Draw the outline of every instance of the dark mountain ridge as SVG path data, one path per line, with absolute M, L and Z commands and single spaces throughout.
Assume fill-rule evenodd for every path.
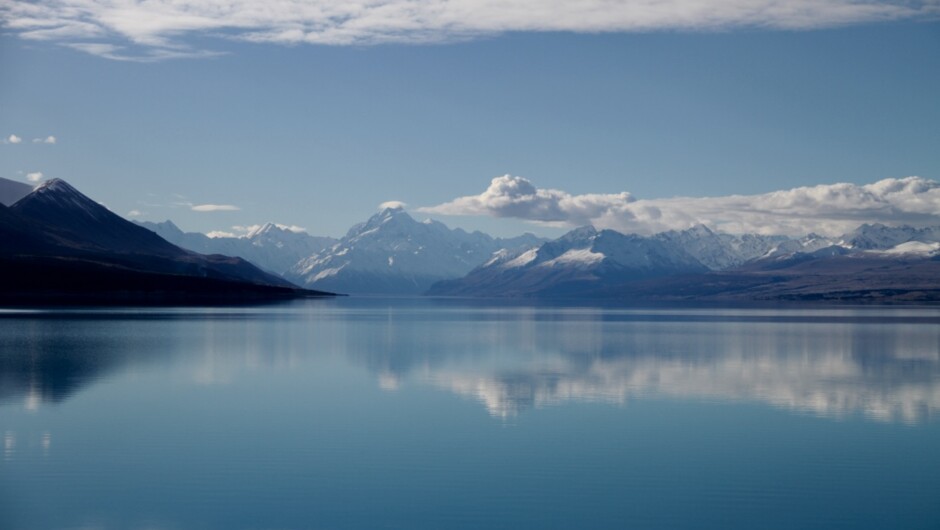
M 311 295 L 326 293 L 303 290 L 274 275 L 264 272 L 242 259 L 218 255 L 205 256 L 176 247 L 150 231 L 121 218 L 58 178 L 46 182 L 8 208 L 0 208 L 0 298 L 25 303 L 35 300 L 88 301 L 111 299 L 133 300 L 138 298 L 171 299 L 192 299 Z

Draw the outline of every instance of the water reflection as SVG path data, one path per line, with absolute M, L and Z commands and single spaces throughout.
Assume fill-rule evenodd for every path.
M 835 418 L 859 413 L 874 420 L 917 423 L 934 417 L 940 405 L 940 312 L 928 309 L 869 310 L 636 310 L 528 307 L 473 307 L 344 301 L 289 305 L 257 310 L 158 312 L 104 312 L 5 316 L 0 319 L 0 401 L 20 400 L 27 409 L 62 401 L 98 379 L 165 366 L 169 377 L 185 377 L 198 384 L 239 384 L 256 372 L 278 368 L 291 370 L 337 356 L 374 375 L 378 386 L 391 392 L 411 384 L 427 384 L 480 402 L 491 415 L 506 418 L 533 407 L 553 406 L 575 401 L 621 404 L 651 396 L 691 399 L 754 401 Z
M 940 332 L 934 312 L 874 313 L 870 310 L 801 313 L 797 311 L 734 312 L 717 316 L 706 311 L 649 313 L 585 310 L 555 312 L 531 308 L 478 314 L 461 326 L 448 326 L 446 320 L 418 329 L 393 320 L 384 328 L 350 337 L 351 354 L 377 374 L 382 388 L 398 388 L 404 380 L 417 379 L 479 401 L 494 416 L 506 418 L 529 408 L 579 401 L 623 404 L 632 399 L 654 396 L 694 399 L 754 401 L 835 418 L 860 413 L 874 420 L 916 423 L 932 418 L 940 406 Z

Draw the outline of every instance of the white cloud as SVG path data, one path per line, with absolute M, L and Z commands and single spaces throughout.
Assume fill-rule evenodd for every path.
M 417 209 L 424 212 L 448 215 L 484 215 L 516 218 L 559 226 L 576 226 L 591 224 L 599 228 L 610 228 L 625 232 L 647 234 L 676 229 L 684 229 L 699 223 L 727 232 L 800 235 L 812 232 L 829 235 L 839 235 L 855 228 L 862 223 L 909 224 L 917 225 L 940 224 L 940 183 L 919 177 L 892 178 L 865 185 L 845 183 L 794 188 L 757 195 L 735 195 L 719 197 L 679 197 L 660 199 L 637 200 L 628 193 L 572 195 L 564 191 L 539 189 L 526 179 L 507 175 L 493 179 L 488 189 L 478 195 L 461 197 L 440 205 Z
M 220 231 L 211 231 L 205 234 L 210 238 L 232 238 L 239 237 L 235 234 L 230 232 Z
M 445 204 L 428 208 L 419 208 L 419 211 L 455 215 L 488 215 L 499 217 L 519 218 L 539 222 L 562 222 L 568 224 L 587 224 L 610 213 L 611 209 L 621 209 L 635 199 L 627 192 L 616 194 L 592 194 L 573 196 L 563 191 L 551 189 L 538 189 L 527 179 L 515 176 L 505 175 L 492 179 L 489 187 L 480 195 L 459 198 Z
M 42 172 L 31 172 L 26 174 L 26 179 L 30 182 L 34 182 L 32 183 L 38 182 L 42 180 L 44 176 Z
M 191 205 L 190 208 L 192 211 L 201 212 L 208 212 L 231 211 L 238 211 L 241 209 L 238 207 L 233 205 L 223 204 L 201 204 L 197 205 Z
M 295 233 L 302 233 L 307 231 L 305 227 L 301 227 L 296 225 L 284 225 L 275 223 L 276 227 Z
M 35 143 L 56 144 L 57 140 L 55 136 L 50 136 L 43 138 L 34 138 L 31 142 Z
M 142 211 L 134 209 L 135 210 L 131 210 L 127 213 L 127 217 L 140 217 L 144 215 Z
M 804 29 L 937 16 L 940 7 L 935 0 L 732 0 L 705 2 L 697 0 L 645 1 L 574 0 L 376 0 L 361 3 L 344 0 L 150 0 L 146 2 L 103 0 L 8 0 L 0 5 L 0 20 L 7 30 L 18 33 L 21 38 L 56 42 L 109 59 L 150 61 L 178 57 L 203 56 L 209 52 L 190 49 L 183 40 L 188 36 L 219 36 L 256 42 L 288 44 L 308 43 L 333 45 L 442 42 L 510 32 L 557 31 L 590 33 L 665 30 L 719 30 L 734 27 Z
M 258 224 L 242 226 L 243 225 L 236 225 L 231 227 L 233 231 L 239 235 L 234 237 L 247 237 L 263 229 L 267 224 L 271 224 L 280 229 L 296 233 L 302 233 L 306 232 L 306 228 L 295 225 L 286 225 L 278 223 L 267 223 L 265 224 Z
M 378 209 L 380 211 L 391 208 L 392 209 L 403 209 L 407 207 L 407 204 L 401 201 L 391 200 L 393 201 L 387 201 L 379 204 Z
M 5 143 L 14 144 L 18 144 L 22 142 L 22 138 L 14 134 L 12 134 L 3 142 Z

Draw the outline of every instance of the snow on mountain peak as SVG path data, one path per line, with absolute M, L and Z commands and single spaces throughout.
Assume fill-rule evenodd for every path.
M 36 191 L 46 190 L 53 191 L 68 191 L 77 192 L 77 190 L 65 181 L 59 178 L 53 178 L 45 181 L 36 187 Z
M 280 229 L 275 223 L 267 222 L 262 225 L 257 226 L 248 232 L 245 237 L 251 239 L 257 236 L 271 232 Z
M 54 178 L 42 183 L 31 193 L 19 201 L 19 205 L 27 202 L 37 205 L 45 205 L 41 208 L 53 207 L 72 211 L 79 211 L 94 219 L 105 218 L 113 214 L 103 205 L 86 196 L 62 179 Z
M 558 265 L 571 266 L 575 266 L 579 265 L 586 266 L 602 261 L 606 257 L 604 253 L 594 252 L 590 249 L 572 249 L 555 258 L 542 263 L 541 266 L 552 267 Z

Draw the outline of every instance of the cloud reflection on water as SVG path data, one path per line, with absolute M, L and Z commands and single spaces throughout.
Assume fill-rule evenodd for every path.
M 934 418 L 940 405 L 940 313 L 930 309 L 762 311 L 672 310 L 645 311 L 517 307 L 389 306 L 358 304 L 305 306 L 275 312 L 218 313 L 142 316 L 101 315 L 97 318 L 0 319 L 0 401 L 21 400 L 27 409 L 63 401 L 83 387 L 105 377 L 148 370 L 155 365 L 170 367 L 167 377 L 186 377 L 193 384 L 241 384 L 255 371 L 298 370 L 328 358 L 339 358 L 374 375 L 379 387 L 390 392 L 428 384 L 481 402 L 493 416 L 507 418 L 529 409 L 578 401 L 618 404 L 651 397 L 757 402 L 832 418 L 861 414 L 873 420 L 916 423 Z

